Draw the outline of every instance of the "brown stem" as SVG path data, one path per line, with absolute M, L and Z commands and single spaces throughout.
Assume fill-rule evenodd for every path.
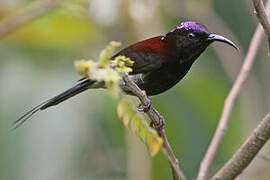
M 270 137 L 270 111 L 266 116 L 260 123 L 248 138 L 242 145 L 229 161 L 225 164 L 223 168 L 219 170 L 217 174 L 211 179 L 213 180 L 227 180 L 236 178 L 251 162 L 257 154 L 259 151 L 269 139 Z
M 207 179 L 208 172 L 211 165 L 215 156 L 219 146 L 226 132 L 229 119 L 230 115 L 236 99 L 243 85 L 246 80 L 253 65 L 258 48 L 261 42 L 261 40 L 263 36 L 263 31 L 262 26 L 258 25 L 250 43 L 248 50 L 248 51 L 245 57 L 244 62 L 238 75 L 236 80 L 233 85 L 225 101 L 222 113 L 216 130 L 213 138 L 203 159 L 201 163 L 199 172 L 197 178 L 197 180 L 203 180 Z M 269 14 L 270 8 L 270 1 L 268 1 L 267 4 L 267 9 L 266 7 L 267 14 Z
M 253 0 L 253 4 L 255 9 L 255 12 L 259 21 L 263 27 L 266 35 L 267 35 L 269 50 L 269 54 L 270 52 L 270 27 L 268 15 L 266 14 L 263 2 L 262 0 Z
M 178 160 L 174 154 L 173 150 L 171 148 L 165 133 L 164 126 L 161 127 L 156 129 L 162 138 L 164 142 L 162 148 L 163 152 L 167 157 L 171 167 L 174 180 L 181 180 L 179 179 L 185 180 L 186 179 L 184 175 L 180 169 L 178 164 Z M 139 99 L 141 102 L 143 106 L 145 106 L 149 105 L 150 99 L 133 81 L 129 78 L 127 73 L 121 73 L 123 79 L 125 83 L 130 89 Z M 159 123 L 163 121 L 164 123 L 164 119 L 156 109 L 150 104 L 149 110 L 146 112 L 149 117 L 156 126 L 159 127 Z

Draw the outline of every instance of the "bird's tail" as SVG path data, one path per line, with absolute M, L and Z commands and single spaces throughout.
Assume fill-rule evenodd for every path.
M 33 116 L 36 112 L 46 109 L 49 107 L 56 105 L 78 94 L 88 89 L 95 81 L 89 80 L 88 79 L 79 83 L 73 87 L 54 97 L 40 104 L 29 111 L 22 116 L 17 120 L 14 122 L 14 126 L 13 129 L 15 129 L 19 127 L 21 125 L 27 120 Z

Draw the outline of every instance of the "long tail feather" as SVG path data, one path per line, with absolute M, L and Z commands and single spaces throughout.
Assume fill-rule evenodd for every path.
M 81 82 L 73 87 L 54 97 L 46 101 L 35 107 L 26 113 L 13 123 L 13 130 L 17 128 L 22 125 L 25 121 L 30 119 L 36 112 L 46 109 L 49 107 L 56 105 L 84 91 L 88 89 L 90 85 L 94 83 L 96 81 L 86 80 L 85 80 Z

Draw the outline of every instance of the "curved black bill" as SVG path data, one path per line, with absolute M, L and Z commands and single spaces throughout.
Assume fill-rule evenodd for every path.
M 237 45 L 236 45 L 230 40 L 220 35 L 214 34 L 210 34 L 207 39 L 211 41 L 218 41 L 223 42 L 231 46 L 239 51 L 239 49 Z

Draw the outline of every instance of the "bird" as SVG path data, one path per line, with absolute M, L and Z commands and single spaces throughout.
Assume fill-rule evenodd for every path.
M 130 58 L 134 63 L 132 67 L 132 71 L 128 75 L 135 84 L 149 96 L 160 94 L 168 90 L 177 84 L 189 71 L 192 65 L 211 43 L 217 41 L 225 43 L 238 50 L 239 50 L 238 46 L 232 41 L 220 35 L 212 33 L 205 26 L 193 21 L 183 21 L 164 35 L 154 37 L 140 41 L 121 50 L 110 58 L 112 60 L 120 55 Z M 39 111 L 42 111 L 48 108 L 56 105 L 72 97 L 89 89 L 100 87 L 100 88 L 104 88 L 104 83 L 95 81 L 88 78 L 82 78 L 75 86 L 44 102 L 33 108 L 14 122 L 14 127 L 15 129 L 21 125 Z M 133 95 L 129 88 L 128 88 L 122 80 L 119 84 L 121 89 L 127 94 Z

